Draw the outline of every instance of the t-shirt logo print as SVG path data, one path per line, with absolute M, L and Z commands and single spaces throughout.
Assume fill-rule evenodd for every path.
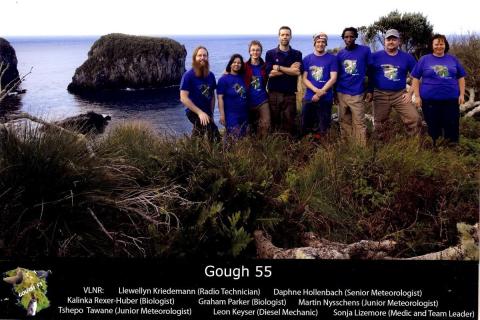
M 320 81 L 323 77 L 323 67 L 313 66 L 312 66 L 309 68 L 311 73 L 312 78 L 316 80 L 316 81 Z
M 262 89 L 260 87 L 260 78 L 256 76 L 252 76 L 252 79 L 250 84 L 254 90 L 260 91 L 258 90 Z
M 208 99 L 210 98 L 210 88 L 207 84 L 203 84 L 199 86 L 200 91 L 203 96 Z
M 384 75 L 385 77 L 386 78 L 392 81 L 398 81 L 398 67 L 395 66 L 390 64 L 384 64 L 380 66 L 383 68 Z
M 242 98 L 246 98 L 246 92 L 245 88 L 241 85 L 237 83 L 235 83 L 233 87 L 233 88 L 238 95 Z
M 442 78 L 448 78 L 450 77 L 449 72 L 447 66 L 443 65 L 433 65 L 432 68 L 437 76 L 441 77 Z
M 343 66 L 346 74 L 354 75 L 358 74 L 357 67 L 357 60 L 345 60 L 343 63 Z

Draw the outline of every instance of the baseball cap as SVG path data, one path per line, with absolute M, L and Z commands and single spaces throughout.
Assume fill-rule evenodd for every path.
M 385 38 L 392 37 L 392 36 L 398 38 L 400 38 L 399 32 L 395 29 L 391 29 L 387 30 L 387 31 L 385 35 Z
M 323 32 L 320 32 L 313 35 L 313 39 L 315 42 L 317 38 L 322 38 L 326 40 L 324 41 L 328 41 L 328 36 L 327 34 Z

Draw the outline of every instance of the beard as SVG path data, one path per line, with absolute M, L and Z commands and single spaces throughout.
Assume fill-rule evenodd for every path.
M 194 61 L 192 65 L 194 71 L 196 76 L 198 77 L 202 77 L 204 78 L 208 76 L 209 72 L 209 62 L 205 60 L 203 66 L 201 62 Z

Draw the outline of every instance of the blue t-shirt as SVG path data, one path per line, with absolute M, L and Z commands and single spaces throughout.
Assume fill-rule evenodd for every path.
M 339 64 L 339 72 L 337 82 L 337 91 L 345 94 L 354 95 L 362 94 L 365 90 L 364 85 L 364 81 L 368 66 L 371 60 L 371 52 L 369 47 L 361 45 L 357 45 L 353 50 L 348 50 L 345 48 L 339 51 L 337 56 Z
M 405 90 L 406 86 L 406 80 L 408 72 L 412 72 L 413 68 L 415 67 L 416 61 L 411 55 L 402 51 L 398 51 L 396 55 L 392 56 L 388 54 L 385 50 L 384 50 L 373 53 L 371 59 L 369 83 L 369 91 L 373 91 L 373 88 L 390 91 L 398 91 Z
M 326 83 L 330 80 L 330 72 L 338 72 L 338 64 L 337 57 L 329 53 L 327 53 L 321 56 L 318 56 L 312 53 L 306 56 L 303 60 L 303 68 L 304 72 L 307 72 L 307 79 L 316 87 L 320 89 L 324 87 Z M 326 95 L 322 96 L 321 101 L 329 102 L 333 101 L 333 89 L 331 88 L 327 91 Z M 310 101 L 315 93 L 307 87 L 304 97 L 305 101 Z
M 267 94 L 265 90 L 264 81 L 261 71 L 262 67 L 261 65 L 255 65 L 251 65 L 252 72 L 252 76 L 249 87 L 248 92 L 248 104 L 250 107 L 254 107 L 258 106 L 268 100 Z
M 420 79 L 421 77 L 420 93 L 421 99 L 432 100 L 441 100 L 458 99 L 459 95 L 460 95 L 458 81 L 459 78 L 465 77 L 466 73 L 457 58 L 446 53 L 443 57 L 437 57 L 432 54 L 429 54 L 421 57 L 411 74 L 413 78 Z
M 229 132 L 233 129 L 239 128 L 243 129 L 246 128 L 248 117 L 248 112 L 246 88 L 243 76 L 239 75 L 226 74 L 221 77 L 218 82 L 217 93 L 219 95 L 223 95 L 225 117 L 227 132 Z
M 184 74 L 181 81 L 180 86 L 180 90 L 184 90 L 189 92 L 189 98 L 196 106 L 209 115 L 212 116 L 212 112 L 211 103 L 214 96 L 214 91 L 216 88 L 216 81 L 215 77 L 211 71 L 206 78 L 196 76 L 192 68 Z M 187 107 L 185 111 L 189 110 Z

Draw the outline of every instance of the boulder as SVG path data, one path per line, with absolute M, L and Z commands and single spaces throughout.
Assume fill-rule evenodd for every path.
M 111 120 L 111 117 L 107 115 L 107 116 L 90 111 L 90 112 L 67 118 L 63 120 L 54 123 L 54 125 L 67 129 L 72 130 L 84 134 L 92 133 L 94 134 L 103 133 L 105 128 L 108 124 L 108 121 Z
M 119 34 L 111 34 L 100 37 L 93 45 L 88 54 L 88 59 L 76 70 L 71 82 L 68 87 L 69 92 L 76 93 L 90 93 L 110 89 L 117 90 L 129 88 L 133 89 L 148 88 L 162 88 L 174 85 L 178 85 L 185 70 L 185 63 L 186 51 L 185 47 L 174 40 L 167 38 L 150 37 Z
M 7 86 L 8 84 L 12 84 L 19 79 L 19 73 L 17 67 L 17 63 L 18 63 L 15 51 L 8 41 L 0 37 L 0 75 L 3 71 L 3 75 L 0 80 L 1 80 L 0 84 L 2 89 L 8 89 Z

